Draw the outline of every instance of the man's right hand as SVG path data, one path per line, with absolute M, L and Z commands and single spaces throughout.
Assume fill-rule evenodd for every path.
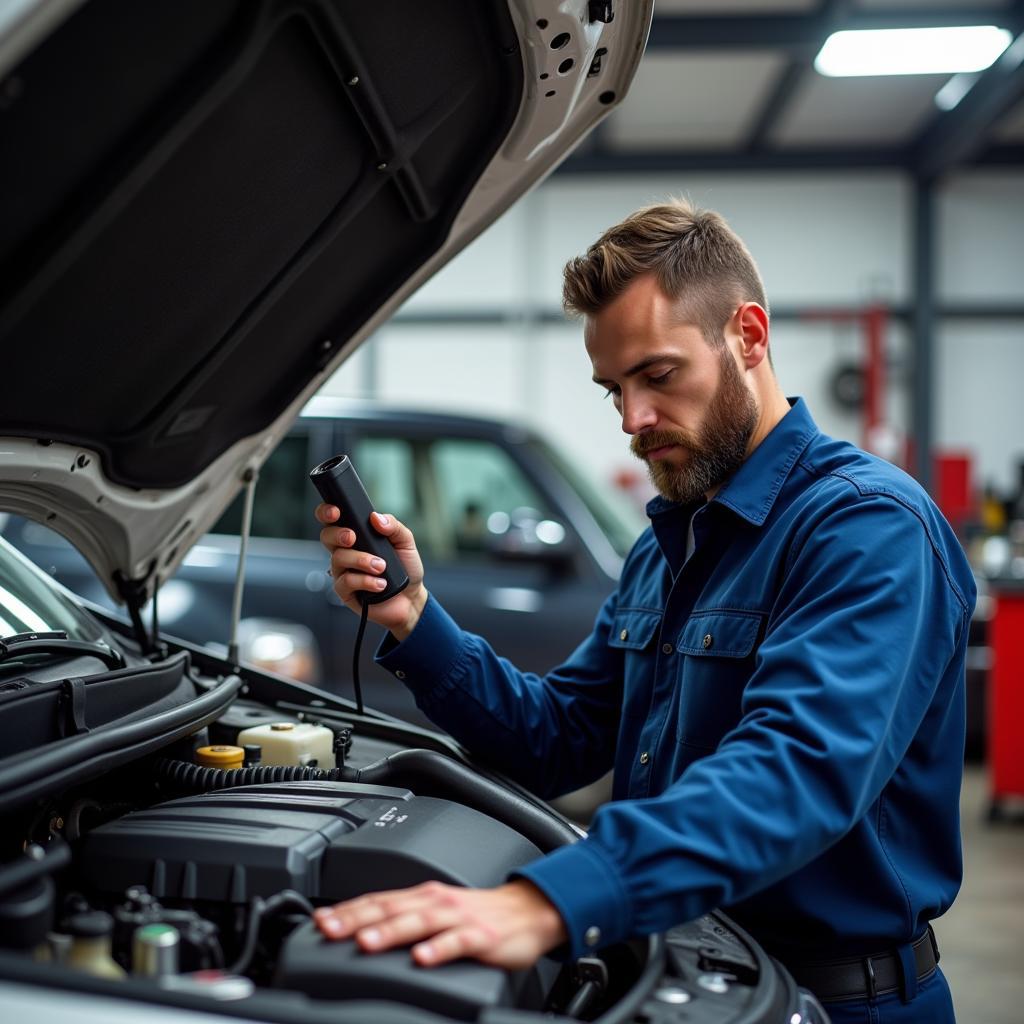
M 362 610 L 358 591 L 378 592 L 385 583 L 380 577 L 386 565 L 370 553 L 352 550 L 356 537 L 354 531 L 338 523 L 341 511 L 335 506 L 322 503 L 315 509 L 315 516 L 322 525 L 320 540 L 330 554 L 330 568 L 334 591 L 345 605 L 358 614 Z M 392 516 L 381 515 L 375 512 L 371 519 L 372 526 L 389 540 L 409 579 L 409 583 L 403 591 L 387 601 L 369 605 L 368 619 L 386 628 L 401 642 L 413 631 L 427 601 L 428 593 L 423 585 L 423 566 L 411 531 Z

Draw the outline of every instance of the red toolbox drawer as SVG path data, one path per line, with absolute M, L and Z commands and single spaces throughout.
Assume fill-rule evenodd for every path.
M 993 657 L 988 706 L 988 756 L 993 817 L 999 816 L 1001 799 L 1011 796 L 1024 796 L 1024 585 L 1004 588 L 994 585 L 992 590 L 995 603 L 990 628 L 990 641 Z

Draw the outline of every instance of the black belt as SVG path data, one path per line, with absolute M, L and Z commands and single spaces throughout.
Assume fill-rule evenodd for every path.
M 899 954 L 894 951 L 867 956 L 809 963 L 785 964 L 799 985 L 808 989 L 824 1002 L 854 999 L 870 999 L 901 990 L 903 983 L 903 972 Z M 935 971 L 940 956 L 931 926 L 911 946 L 918 982 L 922 981 Z

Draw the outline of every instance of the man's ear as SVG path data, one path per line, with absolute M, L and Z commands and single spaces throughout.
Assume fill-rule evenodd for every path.
M 760 364 L 768 355 L 769 323 L 767 311 L 758 303 L 752 301 L 741 304 L 732 318 L 734 329 L 741 342 L 740 354 L 746 368 L 751 369 Z

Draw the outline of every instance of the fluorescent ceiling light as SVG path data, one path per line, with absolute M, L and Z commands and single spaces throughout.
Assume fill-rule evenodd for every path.
M 1008 46 L 1012 38 L 1010 31 L 994 26 L 968 26 L 960 27 L 842 31 L 833 34 L 828 38 L 815 60 L 816 71 L 830 77 L 923 74 L 944 74 L 981 71 L 990 66 Z

